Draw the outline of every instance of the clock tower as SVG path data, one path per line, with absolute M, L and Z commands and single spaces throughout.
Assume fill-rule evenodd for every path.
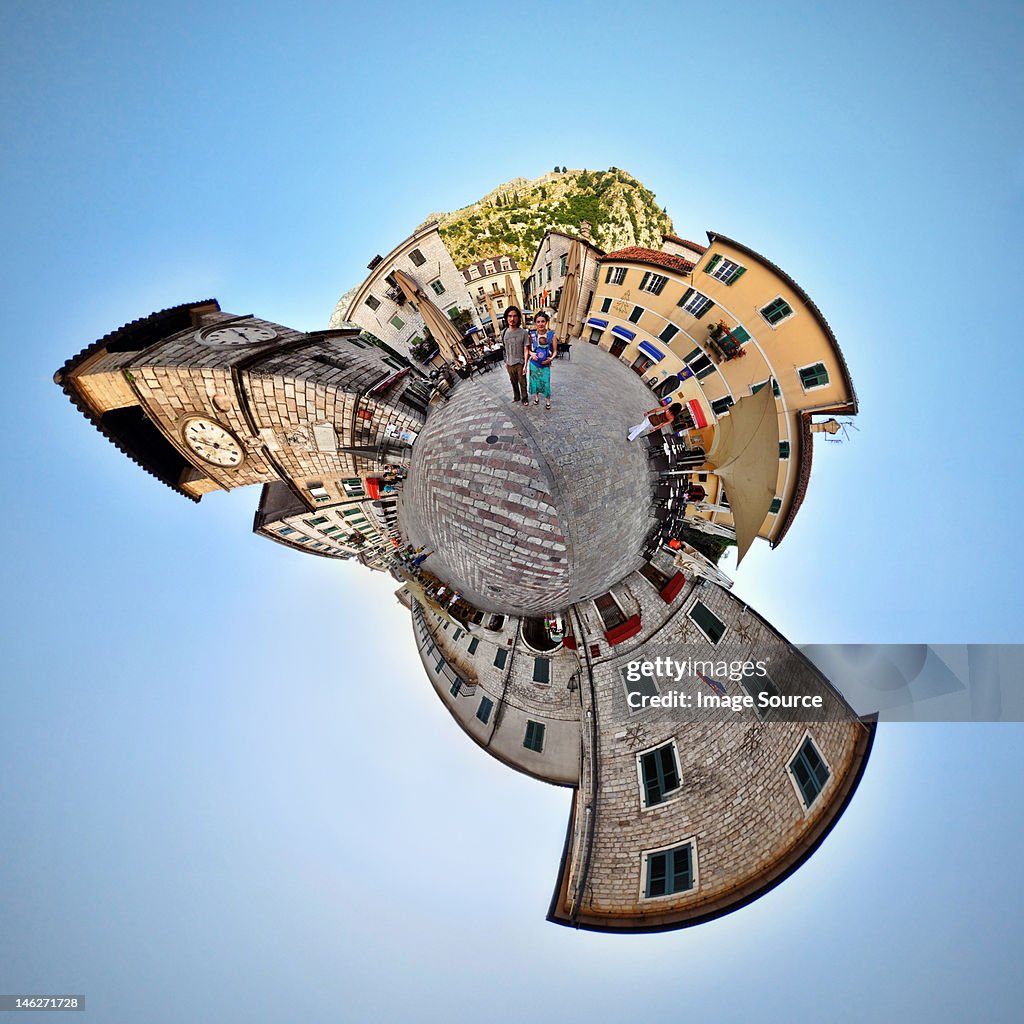
M 426 398 L 411 366 L 369 342 L 353 327 L 306 333 L 248 315 L 224 313 L 215 299 L 170 308 L 120 327 L 67 361 L 54 378 L 77 407 L 120 450 L 176 492 L 196 501 L 208 492 L 252 484 L 285 483 L 308 509 L 345 497 L 356 482 L 386 462 L 401 458 L 408 439 L 415 438 L 425 419 Z

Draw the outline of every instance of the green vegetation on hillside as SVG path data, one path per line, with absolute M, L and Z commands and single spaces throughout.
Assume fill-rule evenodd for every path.
M 476 203 L 452 213 L 437 215 L 440 233 L 458 267 L 480 259 L 500 255 L 514 255 L 523 271 L 528 271 L 537 246 L 546 231 L 552 228 L 576 235 L 583 219 L 591 221 L 591 239 L 606 251 L 630 245 L 661 248 L 663 234 L 674 230 L 666 211 L 656 203 L 656 196 L 626 171 L 612 167 L 606 171 L 574 170 L 552 172 L 531 182 L 519 179 L 498 187 Z

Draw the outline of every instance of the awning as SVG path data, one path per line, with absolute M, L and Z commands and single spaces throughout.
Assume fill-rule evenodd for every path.
M 639 349 L 656 361 L 660 361 L 664 358 L 664 354 L 653 345 L 645 341 L 641 341 L 639 344 Z
M 468 336 L 478 332 L 482 332 L 484 330 L 482 327 L 474 326 L 467 330 L 464 334 L 467 338 Z
M 774 397 L 770 388 L 765 387 L 754 395 L 743 398 L 730 408 L 729 415 L 718 420 L 714 441 L 706 459 L 726 487 L 735 528 L 737 544 L 737 565 L 742 560 L 766 518 L 775 495 L 779 458 L 779 422 Z
M 367 477 L 366 480 L 367 491 L 372 499 L 378 499 L 380 495 L 380 478 L 376 477 Z
M 706 416 L 698 400 L 692 399 L 687 402 L 687 407 L 694 422 L 695 427 L 699 429 L 706 427 L 708 425 Z
M 629 340 L 633 340 L 636 336 L 634 332 L 620 326 L 616 326 L 612 328 L 612 332 Z
M 608 320 L 592 317 L 587 320 L 587 324 L 596 327 L 607 328 L 608 324 Z
M 406 368 L 387 377 L 380 381 L 366 392 L 367 396 L 377 395 L 386 390 L 399 380 L 410 372 L 410 368 Z

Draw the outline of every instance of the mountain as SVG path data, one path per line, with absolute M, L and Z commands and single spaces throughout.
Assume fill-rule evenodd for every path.
M 518 177 L 494 189 L 478 201 L 455 212 L 430 214 L 425 223 L 438 220 L 440 234 L 458 267 L 498 254 L 515 256 L 524 274 L 529 271 L 538 243 L 549 228 L 577 235 L 582 219 L 591 221 L 591 240 L 606 251 L 636 245 L 660 250 L 663 234 L 674 233 L 672 221 L 657 203 L 655 195 L 630 173 L 614 167 L 606 171 L 574 170 L 551 172 L 533 180 Z

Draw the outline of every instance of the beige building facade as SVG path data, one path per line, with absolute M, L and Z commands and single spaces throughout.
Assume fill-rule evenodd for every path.
M 759 535 L 774 545 L 780 542 L 790 527 L 806 493 L 811 463 L 814 418 L 856 414 L 857 402 L 849 372 L 833 332 L 812 300 L 789 275 L 747 246 L 710 232 L 708 249 L 694 262 L 680 255 L 634 247 L 607 254 L 601 261 L 597 288 L 584 325 L 584 338 L 607 349 L 641 375 L 659 401 L 679 401 L 686 409 L 687 440 L 708 451 L 716 423 L 736 401 L 769 385 L 776 399 L 780 444 L 775 498 Z M 706 498 L 692 509 L 693 518 L 727 537 L 733 525 L 727 499 L 712 472 L 700 477 Z
M 401 271 L 410 277 L 442 312 L 452 318 L 464 311 L 476 312 L 462 272 L 456 266 L 442 240 L 436 222 L 424 225 L 383 257 L 377 256 L 368 266 L 370 273 L 353 293 L 336 308 L 331 323 L 336 326 L 346 323 L 356 324 L 407 357 L 413 347 L 425 339 L 426 330 L 422 316 L 405 297 L 395 278 L 395 270 Z

